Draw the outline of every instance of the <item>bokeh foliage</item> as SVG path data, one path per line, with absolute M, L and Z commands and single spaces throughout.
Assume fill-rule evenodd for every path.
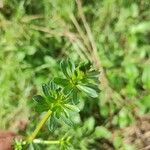
M 150 34 L 150 5 L 148 0 L 86 0 L 82 0 L 82 7 L 79 0 L 54 0 L 56 1 L 48 0 L 39 1 L 33 0 L 3 0 L 0 6 L 0 108 L 0 129 L 13 128 L 12 121 L 16 122 L 22 118 L 26 119 L 30 117 L 35 117 L 36 119 L 30 122 L 29 126 L 26 132 L 30 133 L 31 129 L 35 126 L 38 116 L 32 108 L 32 96 L 36 93 L 41 93 L 41 84 L 48 82 L 50 78 L 59 74 L 61 76 L 58 63 L 64 58 L 68 57 L 75 61 L 90 60 L 94 62 L 95 67 L 98 67 L 101 72 L 100 78 L 102 91 L 99 99 L 92 100 L 84 99 L 81 101 L 80 108 L 81 109 L 80 116 L 74 116 L 73 118 L 77 123 L 76 129 L 69 129 L 66 125 L 62 126 L 60 130 L 55 131 L 50 137 L 44 128 L 41 136 L 52 138 L 58 137 L 62 135 L 67 131 L 76 138 L 72 144 L 80 149 L 96 148 L 102 144 L 101 139 L 111 139 L 110 129 L 118 129 L 126 127 L 136 120 L 135 117 L 150 112 L 150 105 L 149 101 L 150 97 L 150 42 L 149 38 Z

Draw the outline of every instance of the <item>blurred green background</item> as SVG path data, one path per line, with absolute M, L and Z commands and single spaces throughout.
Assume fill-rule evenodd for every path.
M 130 150 L 135 149 L 136 146 L 124 144 L 123 137 L 123 133 L 114 137 L 113 135 L 115 131 L 119 131 L 136 122 L 138 118 L 150 112 L 150 4 L 149 0 L 64 0 L 44 0 L 40 1 L 34 0 L 0 0 L 0 129 L 8 129 L 20 132 L 18 128 L 18 122 L 21 120 L 28 122 L 27 128 L 22 134 L 24 135 L 29 134 L 36 124 L 40 117 L 34 110 L 32 100 L 33 95 L 41 92 L 41 84 L 47 82 L 54 76 L 58 76 L 60 72 L 58 63 L 63 59 L 69 57 L 75 61 L 83 61 L 88 59 L 92 61 L 94 65 L 100 69 L 101 93 L 99 99 L 92 100 L 84 99 L 80 105 L 81 110 L 80 115 L 72 116 L 77 124 L 76 129 L 71 129 L 65 125 L 53 133 L 48 134 L 46 126 L 39 136 L 45 139 L 49 138 L 52 139 L 61 138 L 66 131 L 74 137 L 73 148 L 69 149 L 90 149 L 94 150 L 101 149 L 121 149 Z M 58 149 L 54 145 L 48 149 Z

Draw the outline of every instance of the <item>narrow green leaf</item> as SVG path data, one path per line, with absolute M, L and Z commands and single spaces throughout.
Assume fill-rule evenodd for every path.
M 67 69 L 67 64 L 65 60 L 63 60 L 60 64 L 61 69 L 64 74 L 67 78 L 70 78 L 70 75 L 69 77 L 66 67 Z
M 87 75 L 90 77 L 97 77 L 101 74 L 99 73 L 101 72 L 94 70 L 87 72 Z
M 64 113 L 66 118 L 69 118 L 69 114 L 67 110 L 64 108 L 63 107 L 63 111 Z
M 37 102 L 37 105 L 35 107 L 36 111 L 39 112 L 43 112 L 49 109 L 49 105 L 47 103 L 45 98 L 40 95 L 37 95 L 33 97 L 33 100 Z
M 75 64 L 69 59 L 68 60 L 68 66 L 72 74 L 74 72 L 75 68 Z
M 60 106 L 56 106 L 58 107 L 54 107 L 56 108 L 54 109 L 56 118 L 59 119 L 63 110 Z
M 94 90 L 96 89 L 93 89 L 84 85 L 77 85 L 78 89 L 86 93 L 90 96 L 94 98 L 98 97 L 98 95 L 96 91 Z
M 50 95 L 48 86 L 45 84 L 42 85 L 43 92 L 47 98 L 48 97 L 50 96 Z
M 63 91 L 65 95 L 69 95 L 72 91 L 73 90 L 71 85 L 69 84 L 65 87 L 64 87 Z
M 73 122 L 72 122 L 71 118 L 67 118 L 63 115 L 62 114 L 61 118 L 64 122 L 65 123 L 70 126 L 73 126 Z
M 63 86 L 67 86 L 69 83 L 70 82 L 66 79 L 60 78 L 54 78 L 54 82 L 59 85 Z
M 41 104 L 44 104 L 45 102 L 45 98 L 40 95 L 35 95 L 34 97 L 33 95 L 33 100 Z
M 100 93 L 101 90 L 99 89 L 99 85 L 89 83 L 91 84 L 87 85 L 89 87 L 92 89 L 93 89 L 98 93 Z
M 78 107 L 74 105 L 66 104 L 65 103 L 65 107 L 70 110 L 75 112 L 79 112 L 80 111 Z
M 56 90 L 57 87 L 53 80 L 51 80 L 48 84 L 49 87 L 51 91 Z
M 35 107 L 35 110 L 40 113 L 45 111 L 49 110 L 49 106 L 46 104 L 38 105 L 38 103 Z
M 48 128 L 52 133 L 57 127 L 57 121 L 54 116 L 51 116 L 48 121 Z
M 75 103 L 75 105 L 79 103 L 78 94 L 78 90 L 77 89 L 73 89 L 72 94 L 73 94 L 73 98 L 72 101 L 74 105 Z

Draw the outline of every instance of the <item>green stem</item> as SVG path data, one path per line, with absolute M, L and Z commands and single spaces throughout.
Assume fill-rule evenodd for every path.
M 39 144 L 43 144 L 47 145 L 52 144 L 60 144 L 60 141 L 58 140 L 51 141 L 49 140 L 45 140 L 35 139 L 34 138 L 33 143 Z
M 27 136 L 27 142 L 30 143 L 32 142 L 40 130 L 43 126 L 50 116 L 51 116 L 52 112 L 51 110 L 48 110 L 42 119 L 39 123 L 36 128 L 33 132 L 28 138 Z

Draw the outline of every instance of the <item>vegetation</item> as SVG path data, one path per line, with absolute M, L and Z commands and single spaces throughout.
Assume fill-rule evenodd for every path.
M 73 122 L 71 118 L 74 112 L 78 112 L 79 112 L 79 108 L 76 106 L 79 102 L 79 96 L 78 98 L 79 93 L 84 92 L 88 94 L 89 96 L 94 98 L 98 97 L 98 92 L 100 91 L 98 87 L 99 80 L 98 79 L 99 72 L 92 69 L 91 68 L 91 64 L 89 63 L 83 63 L 78 66 L 77 66 L 71 61 L 67 59 L 66 61 L 62 61 L 61 64 L 61 69 L 64 74 L 66 78 L 67 79 L 61 78 L 55 78 L 52 80 L 47 84 L 43 84 L 42 88 L 45 96 L 37 95 L 32 98 L 37 102 L 37 103 L 36 107 L 39 112 L 46 112 L 44 116 L 40 122 L 38 124 L 35 130 L 29 136 L 25 141 L 16 141 L 15 148 L 15 149 L 19 149 L 21 145 L 23 146 L 28 144 L 32 144 L 32 143 L 36 144 L 40 143 L 41 144 L 60 144 L 60 148 L 63 149 L 67 149 L 69 143 L 70 137 L 64 138 L 60 140 L 56 141 L 42 141 L 38 139 L 35 139 L 35 138 L 39 132 L 46 122 L 48 119 L 48 126 L 50 131 L 54 131 L 58 125 L 59 124 L 63 121 L 67 124 L 73 127 Z M 69 114 L 69 111 L 73 112 Z
M 80 149 L 84 150 L 91 149 L 111 149 L 132 150 L 137 149 L 141 146 L 131 142 L 126 143 L 123 130 L 137 122 L 144 115 L 149 115 L 150 109 L 150 42 L 149 38 L 150 30 L 150 5 L 148 0 L 87 0 L 58 0 L 52 1 L 45 0 L 41 1 L 29 0 L 5 0 L 0 2 L 0 87 L 0 129 L 9 129 L 25 137 L 31 135 L 39 121 L 42 120 L 44 113 L 40 113 L 48 110 L 46 98 L 48 85 L 42 83 L 48 83 L 50 79 L 54 79 L 55 84 L 58 84 L 61 89 L 51 90 L 51 94 L 58 95 L 66 100 L 69 93 L 69 98 L 67 102 L 73 109 L 78 110 L 75 106 L 78 106 L 80 112 L 75 114 L 70 111 L 70 119 L 63 118 L 63 121 L 55 122 L 56 118 L 52 116 L 49 120 L 49 132 L 46 126 L 43 126 L 36 136 L 35 142 L 37 143 L 35 149 L 49 149 L 56 150 L 62 141 L 66 141 L 70 144 L 68 149 Z M 90 64 L 81 63 L 89 61 L 92 63 L 93 69 L 100 71 L 99 79 L 100 83 L 93 80 L 92 84 L 96 82 L 100 88 L 101 92 L 94 86 L 89 84 L 88 80 L 84 80 L 75 86 L 70 85 L 70 80 L 77 81 L 81 79 L 82 73 L 89 69 Z M 19 121 L 28 122 L 26 129 L 22 131 L 18 126 Z M 74 64 L 68 62 L 76 62 L 76 65 L 68 72 L 72 74 L 66 74 L 65 68 L 68 68 Z M 58 118 L 61 113 L 68 115 L 62 108 L 58 108 L 59 112 L 55 112 Z M 69 101 L 77 94 L 76 87 L 81 90 L 78 98 L 73 98 L 74 101 Z M 41 85 L 42 85 L 45 96 L 34 96 L 35 95 L 41 93 Z M 32 100 L 33 96 L 36 101 L 40 103 L 40 107 Z M 20 141 L 16 141 L 17 147 L 20 147 Z M 58 65 L 61 61 L 61 71 Z M 58 94 L 62 91 L 63 96 Z M 34 139 L 29 138 L 29 142 Z M 71 61 L 66 59 L 70 57 Z M 71 124 L 71 127 L 66 124 Z

